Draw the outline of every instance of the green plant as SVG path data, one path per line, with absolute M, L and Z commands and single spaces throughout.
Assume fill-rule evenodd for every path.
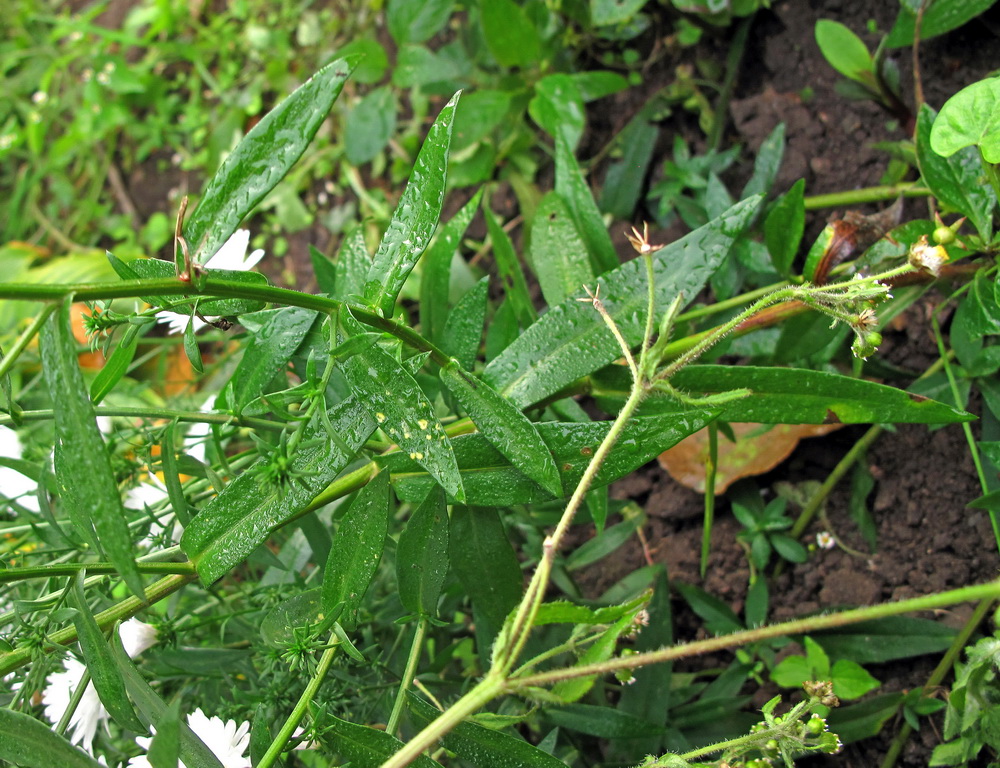
M 24 711 L 60 647 L 76 641 L 115 729 L 97 737 L 102 755 L 122 759 L 137 750 L 129 735 L 156 728 L 149 750 L 157 762 L 214 765 L 213 748 L 179 716 L 194 703 L 246 719 L 253 704 L 249 749 L 257 765 L 272 766 L 299 740 L 313 741 L 320 757 L 365 764 L 432 764 L 424 752 L 436 744 L 477 765 L 496 755 L 532 765 L 571 762 L 590 737 L 610 738 L 624 760 L 669 765 L 721 751 L 726 760 L 756 761 L 836 748 L 836 737 L 812 716 L 829 693 L 817 688 L 782 716 L 770 701 L 762 723 L 714 722 L 737 707 L 742 686 L 787 638 L 974 599 L 993 599 L 1000 590 L 995 582 L 887 604 L 768 625 L 766 578 L 757 573 L 743 623 L 691 589 L 689 600 L 720 619 L 710 638 L 678 645 L 671 633 L 668 582 L 655 565 L 630 573 L 594 604 L 574 584 L 574 567 L 637 529 L 642 514 L 608 501 L 607 487 L 688 435 L 716 421 L 965 424 L 972 416 L 955 407 L 831 370 L 851 337 L 856 359 L 873 355 L 881 337 L 876 310 L 914 300 L 887 283 L 902 276 L 926 283 L 960 247 L 929 220 L 880 245 L 890 267 L 826 285 L 766 281 L 792 272 L 795 250 L 774 233 L 786 222 L 801 222 L 806 207 L 801 187 L 767 205 L 784 144 L 780 129 L 765 144 L 738 202 L 710 171 L 691 208 L 699 228 L 674 244 L 655 245 L 645 228 L 629 235 L 638 258 L 620 265 L 574 154 L 572 106 L 535 103 L 538 122 L 552 127 L 556 185 L 537 201 L 527 257 L 548 310 L 539 314 L 511 239 L 486 207 L 483 211 L 503 290 L 498 302 L 469 265 L 451 266 L 482 194 L 440 224 L 463 96 L 441 104 L 373 256 L 359 228 L 346 235 L 335 260 L 311 252 L 318 294 L 275 287 L 261 274 L 212 268 L 211 260 L 305 153 L 358 62 L 353 56 L 329 63 L 253 127 L 222 164 L 187 217 L 181 204 L 171 261 L 110 255 L 111 280 L 35 281 L 31 254 L 13 246 L 3 252 L 25 277 L 0 285 L 0 297 L 24 304 L 6 332 L 0 372 L 6 417 L 33 449 L 2 464 L 36 483 L 10 503 L 0 580 L 13 602 L 0 621 L 12 626 L 0 657 L 0 674 L 19 673 L 19 690 L 4 700 L 0 757 L 29 764 L 96 765 L 63 737 L 86 686 L 79 680 L 52 733 Z M 758 570 L 777 551 L 798 554 L 782 508 L 763 505 L 758 496 L 740 508 Z M 142 611 L 169 644 L 138 666 L 113 629 L 120 620 Z M 758 345 L 753 366 L 698 364 L 723 346 L 731 354 L 756 328 L 781 321 L 791 332 Z M 669 670 L 672 661 L 735 646 L 742 655 L 711 683 Z M 436 4 L 427 18 L 402 4 L 393 6 L 395 34 L 421 36 L 443 24 L 452 5 Z M 85 302 L 90 341 L 109 355 L 97 374 L 82 369 L 72 323 L 74 302 Z M 182 367 L 191 364 L 197 392 L 172 395 L 143 366 Z M 591 523 L 608 538 L 583 555 L 564 553 L 573 525 Z M 167 310 L 186 315 L 181 338 L 154 333 L 156 317 Z M 596 421 L 572 396 L 584 391 L 613 418 Z M 838 326 L 835 334 L 804 333 L 796 317 Z M 725 299 L 705 307 L 690 304 L 710 282 Z M 386 123 L 391 106 L 382 94 L 365 108 Z M 129 499 L 160 474 L 159 494 Z M 521 55 L 500 41 L 489 46 L 492 57 Z M 928 186 L 949 178 L 926 165 Z M 108 437 L 99 430 L 97 416 L 115 419 Z M 980 230 L 965 245 L 989 248 Z M 420 297 L 412 316 L 402 296 Z M 548 595 L 556 583 L 571 600 Z
M 807 557 L 807 551 L 801 543 L 784 533 L 793 526 L 794 521 L 785 516 L 787 501 L 783 496 L 773 499 L 765 505 L 756 488 L 745 488 L 743 492 L 735 492 L 732 498 L 732 512 L 744 528 L 737 536 L 746 550 L 751 566 L 751 580 L 755 579 L 755 574 L 764 570 L 770 562 L 773 552 L 785 560 L 793 563 L 804 562 Z M 826 675 L 818 675 L 809 679 L 826 679 Z

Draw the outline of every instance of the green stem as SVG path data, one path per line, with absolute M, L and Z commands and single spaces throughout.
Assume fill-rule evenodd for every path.
M 231 425 L 262 430 L 282 431 L 287 425 L 285 423 L 261 418 L 237 416 L 223 413 L 211 413 L 163 408 L 141 407 L 123 407 L 100 406 L 95 408 L 96 416 L 144 419 L 154 419 L 177 420 L 183 422 L 216 424 L 226 426 Z M 50 409 L 39 409 L 41 410 L 22 411 L 18 418 L 25 421 L 42 421 L 52 419 L 54 411 Z M 0 426 L 11 423 L 10 416 L 0 416 Z
M 8 374 L 20 355 L 39 331 L 52 313 L 59 307 L 55 304 L 50 304 L 45 306 L 39 314 L 34 318 L 30 324 L 19 336 L 0 364 L 0 378 Z
M 904 613 L 939 609 L 958 603 L 1000 598 L 1000 581 L 995 581 L 896 602 L 885 603 L 836 613 L 809 617 L 665 648 L 655 651 L 617 658 L 603 662 L 544 672 L 519 678 L 508 683 L 508 689 L 513 692 L 556 683 L 566 679 L 608 674 L 616 672 L 746 645 L 774 638 L 807 633 L 844 626 L 863 621 L 884 618 Z
M 107 562 L 98 562 L 94 563 L 72 563 L 52 564 L 37 566 L 12 568 L 0 570 L 0 584 L 10 582 L 31 579 L 74 575 L 83 569 L 90 574 L 112 574 L 117 573 L 115 566 Z M 195 565 L 191 562 L 173 563 L 148 562 L 135 564 L 140 573 L 153 574 L 173 574 L 196 575 Z
M 404 768 L 420 756 L 425 750 L 433 745 L 444 735 L 451 731 L 468 716 L 476 712 L 492 700 L 504 692 L 505 685 L 501 677 L 493 672 L 489 672 L 478 684 L 422 730 L 381 766 L 384 768 Z
M 315 674 L 310 680 L 291 713 L 261 759 L 257 764 L 256 768 L 271 768 L 276 762 L 301 721 L 307 712 L 308 707 L 326 676 L 335 655 L 339 649 L 339 644 L 334 644 L 327 648 L 321 657 Z
M 139 598 L 132 596 L 95 615 L 95 619 L 100 627 L 105 630 L 112 626 L 115 622 L 129 618 L 140 611 L 174 593 L 197 578 L 194 574 L 166 576 L 145 589 L 148 602 L 142 602 Z M 37 653 L 37 646 L 22 644 L 12 651 L 0 654 L 0 678 L 29 662 L 33 653 Z M 49 652 L 59 646 L 69 645 L 77 640 L 77 632 L 75 626 L 70 626 L 47 635 L 51 645 L 45 649 Z
M 889 186 L 878 186 L 866 188 L 806 197 L 804 201 L 806 211 L 813 210 L 889 200 L 894 200 L 900 196 L 907 197 L 927 197 L 932 194 L 930 189 L 911 182 Z
M 985 599 L 979 603 L 971 616 L 957 635 L 923 687 L 924 694 L 929 694 L 941 683 L 952 668 L 974 631 L 983 620 L 994 603 L 994 599 Z M 894 739 L 881 764 L 880 768 L 893 768 L 912 730 L 908 722 L 904 721 L 903 725 Z
M 390 716 L 385 731 L 391 735 L 395 735 L 402 714 L 407 692 L 414 677 L 418 661 L 423 648 L 423 642 L 427 626 L 427 617 L 421 617 L 417 623 L 411 648 Z
M 64 735 L 78 707 L 87 688 L 91 681 L 91 675 L 89 669 L 85 668 L 83 673 L 74 690 L 66 709 L 54 729 L 55 733 L 60 735 Z
M 706 575 L 710 549 L 711 534 L 714 520 L 715 496 L 715 488 L 718 453 L 718 425 L 713 422 L 708 425 L 709 455 L 706 470 L 704 509 L 703 530 L 701 547 L 700 574 L 702 578 Z
M 166 296 L 175 295 L 197 297 L 215 296 L 254 299 L 277 304 L 302 307 L 329 314 L 339 311 L 341 302 L 321 296 L 268 285 L 256 285 L 215 278 L 210 273 L 204 282 L 203 290 L 199 293 L 192 283 L 170 278 L 143 280 L 125 280 L 115 283 L 93 283 L 76 285 L 60 284 L 36 284 L 0 283 L 0 299 L 55 301 L 71 296 L 77 301 L 88 301 L 145 296 Z M 430 352 L 433 360 L 440 365 L 447 365 L 450 359 L 444 352 L 411 329 L 379 315 L 370 309 L 351 304 L 351 312 L 360 322 L 390 333 L 419 351 Z
M 749 32 L 753 19 L 753 14 L 743 18 L 738 25 L 729 46 L 726 64 L 726 74 L 720 90 L 719 98 L 713 110 L 713 120 L 708 137 L 708 145 L 711 150 L 718 150 L 721 144 L 729 110 L 729 105 L 736 82 L 741 70 L 741 64 L 745 51 Z

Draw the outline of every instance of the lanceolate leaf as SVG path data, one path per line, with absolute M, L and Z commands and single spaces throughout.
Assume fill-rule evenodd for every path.
M 479 206 L 483 191 L 482 187 L 466 205 L 441 228 L 426 255 L 422 267 L 420 301 L 419 307 L 421 330 L 426 338 L 439 345 L 443 341 L 442 334 L 448 314 L 448 304 L 441 299 L 449 296 L 451 269 L 452 261 L 463 236 Z
M 243 218 L 273 189 L 299 159 L 326 117 L 356 62 L 356 58 L 336 60 L 320 70 L 259 121 L 226 159 L 206 188 L 197 206 L 184 226 L 184 234 L 196 263 L 203 264 L 222 246 L 238 227 Z
M 70 327 L 68 300 L 48 320 L 41 330 L 40 339 L 43 373 L 52 400 L 56 437 L 54 464 L 61 503 L 80 534 L 100 550 L 104 551 L 135 595 L 145 599 L 142 579 L 135 564 L 129 531 L 105 444 L 96 422 L 96 416 L 77 362 L 77 349 Z
M 441 485 L 450 497 L 460 501 L 465 498 L 462 483 L 451 444 L 427 397 L 412 376 L 392 357 L 378 347 L 373 346 L 361 351 L 354 357 L 346 361 L 343 368 L 345 377 L 383 431 L 415 462 L 426 469 Z M 365 331 L 344 308 L 340 314 L 342 325 L 352 333 Z
M 126 329 L 114 351 L 91 383 L 90 394 L 92 402 L 96 405 L 114 388 L 127 372 L 136 351 L 140 329 L 139 326 L 128 325 Z
M 365 296 L 370 305 L 386 317 L 391 317 L 398 293 L 409 274 L 428 245 L 438 222 L 444 197 L 448 158 L 454 115 L 461 92 L 457 92 L 445 106 L 430 129 L 416 160 L 412 173 L 377 251 L 366 279 Z
M 457 436 L 452 439 L 467 498 L 470 504 L 505 506 L 551 500 L 553 496 L 520 472 L 480 434 Z M 719 412 L 705 409 L 690 409 L 683 413 L 632 419 L 626 426 L 616 447 L 597 474 L 593 486 L 602 487 L 627 474 L 712 421 Z M 561 476 L 562 486 L 568 493 L 577 485 L 592 455 L 606 434 L 611 422 L 572 423 L 547 422 L 534 425 L 554 457 Z M 392 472 L 394 490 L 401 501 L 421 501 L 435 482 L 416 462 L 400 452 L 385 455 L 378 460 Z
M 449 554 L 451 562 L 459 581 L 471 599 L 475 610 L 477 635 L 480 656 L 486 658 L 488 650 L 511 610 L 518 604 L 523 592 L 523 580 L 519 564 L 496 509 L 454 506 L 451 515 Z
M 335 291 L 332 297 L 344 302 L 352 296 L 359 296 L 363 294 L 366 276 L 371 267 L 372 259 L 365 243 L 363 226 L 357 226 L 345 235 L 334 263 L 335 273 Z
M 484 277 L 472 288 L 466 292 L 449 314 L 444 329 L 441 340 L 441 348 L 448 354 L 454 356 L 465 369 L 471 370 L 474 366 L 481 345 L 487 310 L 489 277 Z M 438 303 L 440 298 L 434 298 L 431 303 Z
M 440 372 L 442 380 L 476 424 L 479 430 L 495 448 L 509 460 L 511 464 L 555 497 L 561 496 L 563 491 L 559 471 L 549 450 L 535 426 L 521 411 L 487 385 L 462 369 L 454 360 Z
M 358 610 L 380 560 L 385 545 L 388 523 L 389 499 L 389 473 L 381 472 L 359 491 L 339 526 L 325 567 L 322 597 L 323 614 L 328 616 L 341 602 L 345 605 L 341 620 L 342 625 L 350 632 L 356 627 Z
M 442 746 L 478 768 L 566 768 L 566 764 L 554 756 L 520 738 L 467 721 L 460 723 L 441 739 Z M 435 719 L 441 713 L 424 700 L 409 692 L 408 697 L 410 713 L 420 727 L 424 727 Z
M 297 307 L 284 307 L 255 315 L 261 326 L 252 336 L 232 377 L 232 407 L 238 413 L 250 402 L 261 395 L 264 389 L 287 364 L 312 326 L 318 315 L 316 311 Z
M 973 420 L 973 416 L 936 401 L 895 388 L 859 379 L 814 370 L 744 366 L 697 365 L 685 368 L 670 381 L 673 386 L 693 395 L 710 395 L 745 387 L 752 391 L 751 396 L 729 403 L 723 415 L 727 421 L 783 424 L 866 423 L 925 423 L 940 424 Z M 615 414 L 627 395 L 629 384 L 628 371 L 610 367 L 593 378 L 592 393 L 602 410 Z M 640 406 L 642 414 L 667 413 L 683 407 L 673 398 L 655 393 Z
M 138 719 L 127 696 L 125 685 L 110 648 L 87 603 L 83 587 L 84 572 L 80 571 L 75 579 L 71 594 L 70 603 L 76 610 L 74 622 L 87 667 L 100 700 L 117 723 L 123 727 L 141 733 L 145 732 L 145 726 Z
M 506 296 L 520 325 L 525 328 L 532 324 L 538 316 L 533 306 L 523 271 L 514 249 L 512 242 L 487 205 L 483 210 L 499 274 L 504 286 Z
M 356 724 L 339 719 L 329 714 L 325 714 L 322 739 L 336 755 L 343 759 L 339 764 L 348 763 L 356 768 L 378 768 L 403 746 L 402 742 L 383 730 Z M 440 768 L 439 764 L 424 755 L 420 755 L 411 764 L 417 768 Z
M 556 136 L 555 191 L 561 196 L 571 212 L 578 231 L 587 245 L 589 254 L 596 273 L 601 274 L 614 269 L 619 266 L 619 260 L 591 191 L 573 153 L 573 149 L 560 133 Z
M 554 307 L 592 281 L 594 277 L 586 247 L 579 235 L 568 208 L 559 195 L 552 191 L 544 196 L 537 207 L 531 232 L 530 256 L 532 264 L 547 304 Z
M 114 638 L 111 645 L 113 656 L 128 691 L 145 720 L 155 727 L 164 718 L 171 719 L 172 715 L 169 707 L 144 679 L 126 653 L 119 640 Z M 223 768 L 222 764 L 214 754 L 200 739 L 185 722 L 179 722 L 180 755 L 184 765 L 190 768 Z M 48 765 L 63 765 L 60 763 L 51 763 Z
M 441 589 L 448 571 L 449 519 L 443 491 L 438 487 L 433 489 L 425 500 L 416 508 L 399 537 L 396 556 L 396 570 L 400 600 L 407 612 L 435 617 Z
M 581 291 L 548 312 L 529 328 L 486 368 L 483 379 L 521 408 L 534 404 L 576 380 L 621 357 L 621 349 L 597 311 L 589 303 L 576 300 L 586 295 Z M 666 308 L 679 295 L 691 301 L 728 252 L 734 240 L 755 214 L 762 198 L 753 197 L 739 203 L 723 215 L 653 255 L 656 307 Z M 647 302 L 645 265 L 642 259 L 635 259 L 596 279 L 592 290 L 597 291 L 608 312 L 629 344 L 638 345 L 643 335 Z
M 196 565 L 202 583 L 208 585 L 224 575 L 265 541 L 272 531 L 302 511 L 354 458 L 356 453 L 375 429 L 375 423 L 368 415 L 368 407 L 353 397 L 332 408 L 328 415 L 334 435 L 329 434 L 321 418 L 315 417 L 308 427 L 292 460 L 289 472 L 295 479 L 281 486 L 266 480 L 262 474 L 268 463 L 266 458 L 261 459 L 233 481 L 194 518 L 185 530 L 181 540 L 182 549 Z
M 71 744 L 68 740 L 54 732 L 51 726 L 29 715 L 6 708 L 0 708 L 0 759 L 25 768 L 51 768 L 56 765 L 62 768 L 103 768 L 102 764 Z

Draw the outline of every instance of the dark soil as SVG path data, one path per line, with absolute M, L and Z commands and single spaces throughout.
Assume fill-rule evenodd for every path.
M 805 564 L 788 566 L 770 585 L 773 622 L 822 610 L 907 598 L 994 579 L 1000 562 L 987 514 L 966 506 L 982 493 L 961 426 L 936 429 L 913 425 L 882 433 L 865 460 L 877 484 L 867 503 L 879 531 L 876 553 L 860 557 L 838 549 L 814 552 Z M 807 195 L 878 185 L 889 160 L 873 143 L 905 139 L 902 128 L 875 104 L 848 101 L 833 90 L 838 76 L 821 56 L 812 34 L 818 18 L 845 22 L 874 49 L 878 38 L 862 33 L 865 20 L 874 17 L 880 30 L 890 29 L 898 6 L 894 3 L 871 4 L 860 0 L 817 0 L 776 3 L 753 27 L 741 77 L 730 107 L 732 138 L 755 149 L 780 121 L 786 124 L 788 146 L 777 190 L 805 177 Z M 735 539 L 740 527 L 721 499 L 712 533 L 712 552 L 705 580 L 699 576 L 703 497 L 677 483 L 656 464 L 613 486 L 613 497 L 640 501 L 650 518 L 645 533 L 653 560 L 664 564 L 671 578 L 697 584 L 741 611 L 749 575 L 744 552 Z M 995 14 L 921 46 L 925 99 L 937 110 L 952 93 L 989 73 L 996 65 Z M 787 464 L 756 481 L 765 490 L 777 483 L 825 479 L 866 428 L 853 427 L 802 443 Z M 926 317 L 941 297 L 931 293 L 890 332 L 880 353 L 896 364 L 918 372 L 938 356 Z M 647 560 L 635 539 L 586 575 L 586 591 L 596 596 Z M 922 687 L 940 658 L 931 656 L 869 669 L 883 684 L 881 692 Z M 878 766 L 900 723 L 891 721 L 877 738 L 849 746 L 838 757 L 816 761 L 822 765 Z M 825 506 L 831 528 L 853 549 L 868 552 L 849 513 L 849 481 L 844 480 Z M 941 729 L 940 716 L 912 737 L 896 765 L 926 766 Z M 678 601 L 675 605 L 678 639 L 684 642 L 704 633 L 697 618 Z M 963 626 L 973 608 L 965 604 L 934 617 L 954 627 Z M 898 51 L 905 93 L 913 94 L 910 51 Z M 829 218 L 844 212 L 829 211 L 814 216 L 807 226 L 806 245 Z M 926 202 L 907 201 L 906 216 L 927 216 Z M 826 525 L 816 520 L 808 534 L 810 540 Z M 716 666 L 732 656 L 704 661 Z

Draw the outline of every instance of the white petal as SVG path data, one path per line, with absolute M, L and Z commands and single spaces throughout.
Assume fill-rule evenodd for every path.
M 45 717 L 54 724 L 59 722 L 66 711 L 73 693 L 79 685 L 86 667 L 76 659 L 66 659 L 63 663 L 64 671 L 50 674 L 42 696 Z M 92 744 L 99 722 L 109 720 L 109 714 L 102 704 L 92 683 L 89 683 L 69 723 L 69 729 L 72 730 L 71 743 L 81 745 L 88 753 L 93 754 Z
M 195 333 L 199 332 L 202 328 L 207 327 L 207 323 L 196 316 L 193 317 L 189 314 L 182 314 L 169 311 L 162 311 L 157 313 L 156 318 L 158 323 L 168 324 L 170 334 L 183 334 L 186 329 L 189 322 L 193 323 Z
M 257 264 L 263 254 L 262 250 L 256 250 L 247 258 L 250 234 L 248 230 L 240 229 L 233 233 L 224 245 L 205 263 L 206 267 L 214 269 L 223 269 L 241 271 L 247 271 Z
M 124 649 L 130 658 L 134 658 L 150 647 L 156 644 L 158 632 L 156 628 L 133 617 L 120 625 L 120 635 Z

